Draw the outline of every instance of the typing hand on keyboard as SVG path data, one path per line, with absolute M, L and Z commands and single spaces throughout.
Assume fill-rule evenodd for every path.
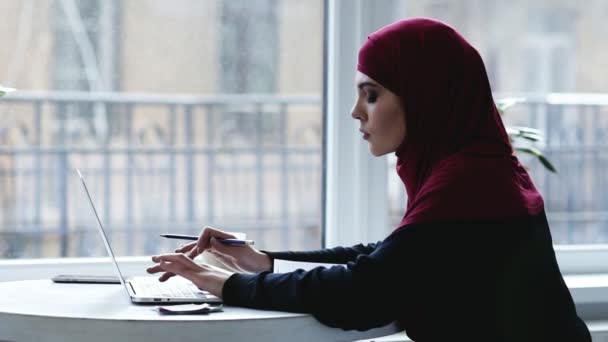
M 147 272 L 151 274 L 162 272 L 170 272 L 183 277 L 189 280 L 200 289 L 206 290 L 212 294 L 221 298 L 222 290 L 225 281 L 234 273 L 208 264 L 198 264 L 184 254 L 178 253 L 173 254 L 165 254 L 152 257 L 152 261 L 158 264 L 148 268 Z M 163 281 L 162 277 L 158 279 Z

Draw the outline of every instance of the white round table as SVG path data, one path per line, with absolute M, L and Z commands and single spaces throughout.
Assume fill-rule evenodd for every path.
M 249 342 L 260 341 L 351 341 L 389 335 L 397 332 L 396 326 L 392 325 L 363 332 L 341 330 L 324 326 L 310 315 L 271 311 L 255 310 L 237 307 L 225 307 L 224 311 L 205 315 L 182 315 L 172 316 L 160 315 L 153 306 L 133 305 L 119 284 L 57 284 L 47 279 L 9 282 L 0 282 L 0 341 L 44 341 L 49 342 L 84 341 L 88 342 L 107 341 L 153 342 L 158 341 L 227 341 Z

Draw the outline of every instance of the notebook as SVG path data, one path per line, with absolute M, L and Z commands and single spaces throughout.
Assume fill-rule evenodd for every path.
M 136 277 L 125 279 L 116 260 L 109 241 L 106 235 L 83 176 L 80 170 L 76 169 L 96 220 L 98 228 L 107 251 L 113 264 L 120 281 L 132 303 L 165 303 L 169 302 L 178 303 L 222 303 L 222 299 L 207 292 L 200 289 L 190 282 L 183 279 L 171 279 L 170 281 L 162 283 L 155 277 Z

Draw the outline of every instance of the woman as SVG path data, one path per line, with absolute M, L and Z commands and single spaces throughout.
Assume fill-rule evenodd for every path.
M 407 190 L 408 200 L 405 215 L 398 227 L 381 243 L 309 252 L 261 252 L 249 247 L 227 247 L 213 238 L 231 236 L 211 228 L 204 229 L 198 241 L 175 251 L 188 254 L 170 254 L 152 257 L 157 264 L 149 269 L 150 273 L 163 272 L 161 282 L 176 274 L 223 298 L 226 304 L 257 308 L 310 313 L 328 326 L 362 330 L 398 322 L 413 341 L 591 341 L 588 329 L 577 315 L 573 301 L 557 265 L 542 198 L 515 156 L 494 103 L 484 65 L 477 51 L 449 26 L 434 20 L 418 18 L 396 22 L 370 35 L 359 53 L 356 79 L 358 95 L 352 114 L 375 157 L 394 152 L 398 156 L 397 171 Z M 271 273 L 273 259 L 337 263 L 347 263 L 348 267 L 319 268 L 282 274 Z M 224 272 L 196 264 L 190 259 L 207 250 L 237 273 Z

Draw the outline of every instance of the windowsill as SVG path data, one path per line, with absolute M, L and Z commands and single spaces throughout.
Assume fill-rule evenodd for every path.
M 59 274 L 79 274 L 102 275 L 114 275 L 116 272 L 108 256 L 103 258 L 61 258 L 27 259 L 0 260 L 0 282 L 5 281 L 28 280 L 51 278 L 53 276 Z M 130 275 L 146 275 L 145 268 L 152 265 L 151 257 L 143 256 L 135 257 L 118 257 L 117 260 L 120 264 L 121 270 L 125 276 Z
M 608 303 L 608 274 L 578 274 L 576 275 L 565 275 L 564 279 L 571 292 L 572 296 L 577 304 L 587 304 Z

